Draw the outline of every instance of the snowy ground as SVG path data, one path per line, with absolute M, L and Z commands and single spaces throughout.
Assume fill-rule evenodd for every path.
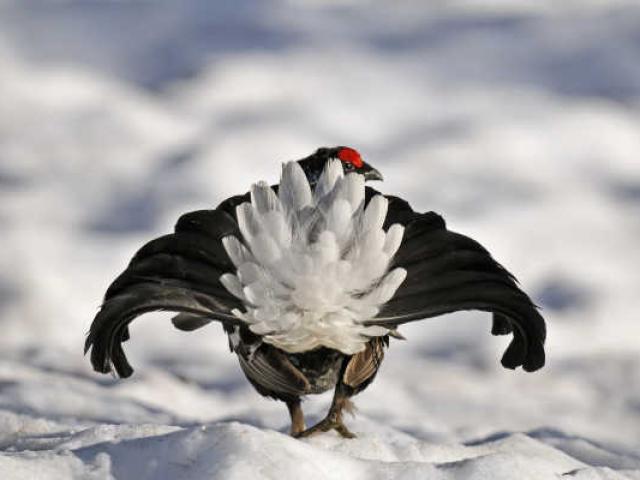
M 513 479 L 640 479 L 640 54 L 640 9 L 635 1 L 521 2 L 514 0 L 434 2 L 428 11 L 422 2 L 272 1 L 208 2 L 30 1 L 0 1 L 0 479 L 354 478 Z M 169 230 L 180 212 L 214 205 L 258 179 L 276 180 L 280 161 L 302 156 L 321 145 L 353 145 L 386 176 L 382 191 L 401 194 L 418 208 L 443 213 L 452 229 L 475 236 L 512 270 L 543 309 L 549 325 L 548 367 L 535 374 L 502 370 L 498 361 L 506 340 L 490 337 L 488 315 L 467 312 L 402 329 L 409 342 L 394 342 L 376 383 L 356 399 L 359 415 L 348 421 L 360 438 L 348 441 L 329 434 L 301 442 L 285 436 L 289 418 L 283 405 L 259 397 L 247 384 L 217 325 L 191 335 L 173 330 L 163 314 L 135 322 L 128 351 L 137 370 L 133 378 L 122 382 L 93 373 L 81 352 L 84 335 L 107 286 L 143 242 Z M 329 395 L 305 402 L 310 421 L 319 419 L 329 405 Z

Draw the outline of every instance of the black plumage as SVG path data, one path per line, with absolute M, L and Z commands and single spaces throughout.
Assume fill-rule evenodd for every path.
M 249 200 L 249 194 L 228 198 L 215 209 L 187 213 L 178 220 L 174 232 L 151 241 L 137 252 L 125 270 L 108 288 L 101 308 L 92 323 L 85 345 L 85 352 L 91 351 L 91 362 L 96 371 L 106 373 L 115 370 L 120 377 L 129 377 L 133 373 L 121 344 L 129 338 L 128 324 L 142 313 L 161 310 L 177 312 L 172 323 L 181 330 L 193 331 L 213 321 L 220 322 L 228 336 L 231 349 L 238 357 L 243 372 L 259 393 L 286 402 L 292 419 L 292 435 L 301 436 L 334 429 L 344 436 L 352 436 L 342 421 L 342 411 L 349 406 L 349 398 L 366 388 L 374 379 L 389 344 L 389 336 L 398 336 L 397 327 L 405 323 L 461 310 L 481 310 L 493 313 L 492 335 L 513 334 L 513 338 L 502 358 L 502 364 L 507 368 L 523 367 L 527 371 L 537 370 L 544 365 L 545 324 L 536 307 L 518 285 L 514 276 L 492 258 L 488 251 L 476 241 L 447 229 L 443 218 L 434 212 L 418 213 L 404 199 L 388 195 L 388 210 L 384 228 L 399 223 L 406 228 L 403 239 L 391 266 L 405 268 L 408 276 L 393 296 L 367 324 L 390 328 L 389 335 L 370 338 L 364 351 L 351 356 L 325 347 L 298 353 L 289 353 L 265 342 L 231 312 L 242 307 L 242 302 L 228 291 L 219 280 L 223 274 L 236 271 L 222 243 L 222 239 L 230 235 L 240 237 L 235 207 Z M 299 161 L 311 184 L 317 181 L 324 166 L 332 158 L 341 159 L 345 172 L 357 172 L 369 179 L 381 179 L 380 173 L 361 159 L 355 150 L 345 147 L 323 148 Z M 327 418 L 306 431 L 299 399 L 305 395 L 323 392 L 335 388 L 334 400 Z M 366 186 L 365 204 L 379 192 Z
M 397 200 L 395 209 L 391 210 L 387 218 L 387 224 L 402 223 L 406 227 L 404 239 L 393 261 L 393 265 L 407 269 L 407 278 L 376 318 L 367 323 L 394 327 L 409 322 L 462 310 L 479 310 L 493 312 L 493 335 L 513 334 L 513 339 L 502 359 L 503 366 L 511 369 L 521 366 L 527 371 L 535 371 L 545 364 L 544 342 L 546 335 L 545 322 L 527 295 L 520 289 L 514 276 L 492 258 L 488 251 L 473 239 L 448 230 L 442 217 L 432 212 L 422 214 L 414 212 L 406 201 Z

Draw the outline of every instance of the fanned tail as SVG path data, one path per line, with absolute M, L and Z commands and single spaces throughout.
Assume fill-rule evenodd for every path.
M 372 336 L 386 335 L 389 331 L 383 327 L 367 326 L 363 323 L 377 314 L 381 305 L 390 299 L 404 279 L 405 271 L 401 268 L 389 269 L 390 261 L 401 244 L 404 227 L 395 224 L 385 232 L 383 226 L 387 213 L 387 201 L 382 194 L 371 198 L 365 208 L 364 176 L 354 173 L 345 175 L 339 159 L 328 162 L 313 189 L 297 161 L 284 165 L 278 193 L 263 182 L 253 185 L 251 192 L 251 201 L 236 206 L 236 214 L 241 235 L 225 238 L 223 244 L 238 271 L 222 276 L 222 284 L 243 303 L 243 309 L 233 312 L 245 322 L 253 333 L 263 336 L 264 341 L 290 353 L 307 351 L 323 346 L 351 354 L 361 351 Z
M 158 238 L 148 243 L 138 251 L 126 269 L 111 285 L 107 291 L 103 305 L 93 321 L 85 343 L 85 354 L 91 349 L 91 361 L 95 370 L 104 373 L 115 370 L 120 377 L 129 377 L 133 372 L 121 344 L 129 338 L 128 324 L 142 314 L 153 311 L 172 311 L 181 313 L 176 318 L 177 326 L 188 317 L 191 321 L 188 325 L 193 329 L 215 320 L 227 325 L 238 324 L 238 319 L 231 314 L 231 310 L 241 305 L 222 285 L 219 280 L 220 276 L 234 268 L 222 245 L 221 238 L 238 232 L 236 220 L 222 209 L 191 212 L 180 218 L 175 228 L 175 233 Z
M 386 303 L 376 318 L 366 323 L 392 328 L 404 323 L 462 310 L 481 310 L 493 313 L 493 335 L 513 334 L 513 338 L 502 359 L 503 366 L 512 369 L 522 365 L 525 371 L 535 371 L 545 364 L 544 342 L 546 335 L 545 323 L 537 308 L 526 294 L 520 289 L 514 276 L 492 258 L 485 248 L 470 238 L 447 230 L 441 217 L 433 212 L 422 214 L 414 212 L 405 201 L 395 197 L 388 197 L 390 202 L 390 214 L 387 219 L 387 225 L 398 221 L 405 225 L 404 240 L 391 266 L 407 269 L 407 278 L 390 301 Z

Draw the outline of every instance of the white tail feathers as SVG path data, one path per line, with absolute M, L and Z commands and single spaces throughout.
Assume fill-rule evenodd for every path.
M 353 354 L 364 349 L 369 337 L 385 335 L 389 331 L 382 327 L 364 326 L 363 322 L 377 316 L 380 306 L 390 300 L 407 275 L 402 267 L 389 271 L 390 262 L 400 246 L 405 228 L 400 225 L 392 225 L 386 233 L 382 228 L 387 214 L 388 200 L 382 195 L 374 196 L 364 209 L 365 190 L 363 176 L 353 173 L 345 176 L 339 160 L 329 161 L 313 191 L 300 165 L 296 161 L 284 164 L 278 196 L 265 182 L 256 183 L 251 190 L 251 203 L 244 203 L 236 208 L 242 240 L 227 236 L 222 243 L 238 272 L 224 274 L 220 280 L 227 290 L 243 302 L 245 311 L 234 310 L 234 315 L 246 322 L 253 333 L 264 335 L 264 341 L 290 353 L 301 352 L 322 346 Z

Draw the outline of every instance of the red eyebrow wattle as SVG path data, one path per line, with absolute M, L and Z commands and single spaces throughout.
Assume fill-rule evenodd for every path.
M 350 163 L 357 168 L 361 168 L 363 165 L 363 161 L 360 155 L 356 150 L 351 148 L 346 147 L 339 150 L 337 155 L 340 160 L 344 162 Z

